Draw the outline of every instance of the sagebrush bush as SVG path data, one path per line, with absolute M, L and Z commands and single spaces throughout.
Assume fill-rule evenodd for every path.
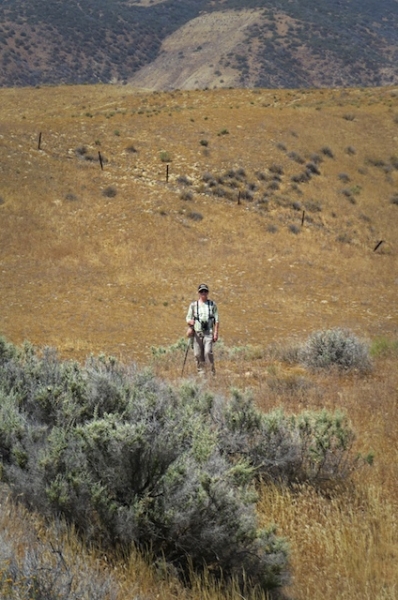
M 243 584 L 247 578 L 267 590 L 282 585 L 287 577 L 287 551 L 285 542 L 276 536 L 273 529 L 261 530 L 257 527 L 252 471 L 245 462 L 232 460 L 220 450 L 210 411 L 209 398 L 187 383 L 176 390 L 154 378 L 150 371 L 141 371 L 122 365 L 112 358 L 90 358 L 84 368 L 75 363 L 59 361 L 54 351 L 45 348 L 40 355 L 28 344 L 19 350 L 2 340 L 0 344 L 0 452 L 2 480 L 29 506 L 48 516 L 61 515 L 89 540 L 106 546 L 130 548 L 132 544 L 146 549 L 186 572 L 192 567 L 198 571 L 211 564 L 214 575 L 235 578 Z
M 258 585 L 264 590 L 276 589 L 287 580 L 288 555 L 285 541 L 277 537 L 273 527 L 261 530 L 257 526 L 254 483 L 256 477 L 287 483 L 345 477 L 352 462 L 349 450 L 353 434 L 344 416 L 321 412 L 286 417 L 281 411 L 265 414 L 258 410 L 252 401 L 235 392 L 230 400 L 214 396 L 186 381 L 176 389 L 156 379 L 150 371 L 124 365 L 111 357 L 90 357 L 84 366 L 68 361 L 60 361 L 55 351 L 47 348 L 39 353 L 29 343 L 18 349 L 0 338 L 0 477 L 25 504 L 47 516 L 61 515 L 90 541 L 111 547 L 150 549 L 154 556 L 161 557 L 186 573 L 193 567 L 197 572 L 210 565 L 213 575 Z M 185 342 L 175 344 L 175 352 L 184 352 Z
M 354 440 L 354 434 L 345 416 L 339 412 L 332 414 L 327 411 L 315 412 L 309 410 L 297 416 L 286 416 L 282 410 L 275 410 L 267 414 L 261 413 L 254 405 L 250 397 L 243 396 L 238 391 L 234 391 L 231 401 L 220 411 L 215 410 L 215 417 L 219 426 L 219 443 L 224 452 L 233 457 L 245 457 L 258 476 L 275 482 L 294 483 L 306 481 L 316 484 L 326 480 L 332 481 L 345 479 L 354 466 L 355 460 L 349 452 Z
M 117 195 L 117 191 L 115 187 L 113 186 L 108 186 L 102 191 L 102 195 L 109 198 L 113 198 Z
M 338 328 L 328 330 L 318 331 L 310 335 L 307 341 L 303 346 L 301 352 L 301 360 L 307 367 L 314 368 L 327 368 L 336 367 L 340 369 L 347 370 L 355 369 L 361 372 L 366 372 L 371 368 L 371 364 L 368 344 L 359 338 L 349 330 Z

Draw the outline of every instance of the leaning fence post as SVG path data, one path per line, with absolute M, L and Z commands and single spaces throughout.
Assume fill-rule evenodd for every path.
M 305 211 L 303 211 L 302 214 L 301 226 L 305 225 L 304 224 L 305 215 Z
M 383 242 L 383 240 L 380 240 L 376 245 L 373 250 L 375 252 L 380 246 Z
M 169 177 L 169 166 L 167 163 L 166 168 L 166 183 L 168 183 Z
M 39 133 L 38 144 L 38 150 L 41 150 L 41 144 L 42 136 L 42 132 Z
M 100 152 L 98 150 L 98 154 L 100 165 L 102 171 L 103 169 L 103 162 L 102 157 Z

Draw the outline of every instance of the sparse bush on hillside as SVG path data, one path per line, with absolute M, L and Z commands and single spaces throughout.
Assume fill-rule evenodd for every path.
M 376 157 L 372 156 L 365 158 L 365 164 L 371 166 L 384 169 L 386 167 L 386 163 L 383 159 Z
M 364 341 L 348 330 L 338 328 L 316 332 L 311 335 L 303 346 L 301 353 L 301 360 L 307 367 L 314 368 L 327 368 L 336 367 L 343 370 L 350 370 L 354 369 L 363 372 L 370 371 L 371 364 L 368 344 Z
M 113 186 L 108 186 L 103 190 L 102 195 L 109 198 L 113 198 L 117 195 L 117 191 L 115 187 Z
M 299 164 L 303 164 L 305 163 L 305 159 L 295 151 L 292 151 L 288 153 L 288 157 Z
M 313 153 L 315 154 L 311 154 L 310 159 L 313 163 L 317 164 L 317 165 L 323 162 L 323 160 L 322 156 L 317 153 Z
M 342 232 L 336 236 L 336 241 L 343 243 L 351 244 L 352 240 L 352 235 L 348 232 Z
M 192 211 L 192 212 L 187 213 L 187 217 L 194 221 L 199 221 L 203 220 L 203 215 L 200 213 Z
M 212 173 L 206 172 L 202 175 L 202 180 L 207 183 L 213 179 Z
M 356 153 L 356 151 L 354 147 L 352 146 L 348 146 L 345 150 L 345 152 L 349 155 L 355 155 Z
M 398 157 L 394 155 L 395 156 L 391 156 L 390 160 L 392 167 L 396 170 L 398 170 Z
M 172 159 L 170 153 L 166 151 L 161 151 L 160 154 L 160 158 L 161 162 L 168 163 L 172 162 Z
M 235 177 L 238 179 L 243 180 L 246 178 L 246 172 L 244 168 L 243 167 L 239 167 L 236 171 L 235 173 Z
M 330 158 L 334 158 L 334 154 L 330 147 L 326 146 L 325 146 L 321 148 L 321 151 L 323 155 L 328 157 Z
M 339 180 L 340 180 L 345 183 L 347 183 L 351 180 L 348 174 L 344 173 L 339 173 L 338 176 Z
M 320 175 L 321 173 L 316 163 L 314 162 L 310 162 L 306 164 L 306 171 L 309 171 L 311 174 Z
M 276 180 L 274 180 L 270 182 L 267 187 L 268 190 L 275 191 L 280 189 L 280 185 L 278 181 Z
M 395 193 L 390 199 L 390 203 L 397 205 L 398 205 L 398 193 Z
M 184 201 L 189 201 L 193 200 L 193 193 L 190 191 L 185 190 L 185 191 L 182 192 L 180 196 L 180 199 Z
M 341 190 L 341 194 L 348 198 L 350 198 L 354 195 L 353 194 L 352 190 L 348 188 L 345 188 Z
M 240 191 L 240 198 L 249 201 L 253 201 L 253 199 L 254 195 L 252 190 L 246 188 L 246 189 Z
M 291 177 L 291 181 L 295 183 L 307 183 L 311 178 L 310 172 L 306 170 L 306 171 L 296 174 Z
M 283 167 L 280 165 L 276 164 L 272 164 L 269 168 L 269 171 L 274 174 L 281 175 L 284 173 Z
M 183 185 L 189 186 L 192 185 L 192 181 L 186 176 L 184 175 L 182 175 L 177 177 L 177 182 Z
M 85 146 L 79 146 L 75 151 L 76 155 L 77 155 L 84 158 L 88 151 L 87 147 Z
M 65 196 L 65 200 L 69 201 L 74 202 L 78 200 L 78 198 L 75 194 L 71 193 L 67 193 Z M 1 198 L 0 200 L 0 205 L 1 203 Z

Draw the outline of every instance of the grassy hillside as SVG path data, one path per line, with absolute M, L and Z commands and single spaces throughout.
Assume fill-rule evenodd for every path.
M 151 89 L 191 89 L 207 87 L 250 87 L 289 88 L 325 86 L 391 85 L 397 83 L 397 22 L 395 0 L 362 2 L 345 0 L 337 4 L 329 0 L 315 6 L 305 0 L 293 3 L 287 0 L 166 0 L 160 2 L 111 0 L 86 0 L 84 6 L 75 0 L 67 2 L 56 0 L 49 4 L 43 0 L 8 0 L 0 5 L 0 86 L 73 83 L 124 82 L 132 79 Z M 226 27 L 229 35 L 222 34 Z M 155 70 L 158 77 L 150 75 Z
M 340 324 L 363 334 L 378 335 L 395 331 L 397 178 L 398 97 L 393 89 L 331 91 L 228 91 L 140 95 L 128 88 L 104 87 L 2 90 L 1 163 L 2 176 L 1 191 L 1 310 L 4 333 L 17 342 L 27 338 L 36 343 L 55 343 L 67 352 L 107 351 L 125 356 L 147 357 L 151 345 L 171 343 L 183 333 L 186 308 L 203 278 L 222 307 L 222 333 L 227 344 L 258 343 Z M 385 241 L 375 253 L 373 248 L 381 239 Z M 105 162 L 101 171 L 98 151 Z
M 0 333 L 17 345 L 27 339 L 35 344 L 57 346 L 62 357 L 83 360 L 90 352 L 112 354 L 127 363 L 150 364 L 157 374 L 172 383 L 180 381 L 183 351 L 172 347 L 185 333 L 185 313 L 200 281 L 207 281 L 220 310 L 222 342 L 216 350 L 218 377 L 203 384 L 212 392 L 227 394 L 232 386 L 251 391 L 257 405 L 267 411 L 278 406 L 288 413 L 308 408 L 344 409 L 357 435 L 354 451 L 375 453 L 374 465 L 354 474 L 350 485 L 329 497 L 305 487 L 291 490 L 263 487 L 258 510 L 263 523 L 277 522 L 279 534 L 290 538 L 294 581 L 287 591 L 293 598 L 395 599 L 397 476 L 396 402 L 397 398 L 397 186 L 398 92 L 393 88 L 330 90 L 223 90 L 140 94 L 129 87 L 94 86 L 0 90 L 2 117 L 0 128 Z M 296 362 L 293 348 L 314 330 L 345 326 L 372 344 L 375 369 L 369 374 L 312 373 Z M 135 565 L 123 568 L 119 598 L 127 598 L 133 586 L 143 596 L 186 598 L 188 594 L 171 581 L 166 590 L 152 570 L 137 576 Z M 214 589 L 198 587 L 190 598 L 221 598 Z M 195 377 L 191 355 L 184 375 Z M 153 355 L 151 348 L 161 346 L 170 351 Z

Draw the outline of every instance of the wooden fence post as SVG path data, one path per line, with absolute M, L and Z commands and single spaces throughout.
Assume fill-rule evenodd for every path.
M 377 246 L 375 246 L 373 251 L 375 252 L 380 246 L 383 242 L 383 240 L 381 240 L 375 245 Z

